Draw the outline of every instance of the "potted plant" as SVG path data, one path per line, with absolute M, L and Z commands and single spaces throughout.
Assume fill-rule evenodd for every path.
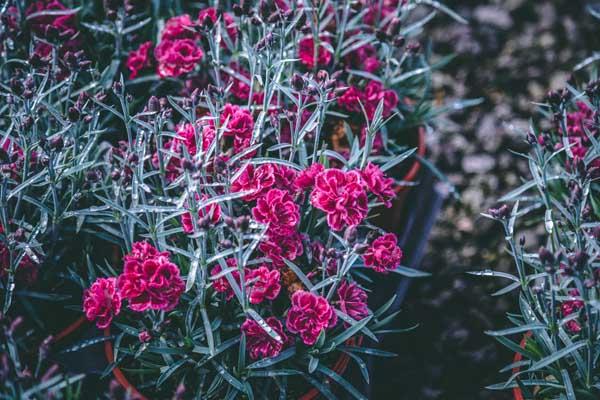
M 10 2 L 3 6 L 0 33 L 0 71 L 4 93 L 0 98 L 2 165 L 0 222 L 1 286 L 5 313 L 31 312 L 42 332 L 55 334 L 55 343 L 81 327 L 80 310 L 108 335 L 76 345 L 79 349 L 104 340 L 110 368 L 121 383 L 132 383 L 137 393 L 156 398 L 182 390 L 189 395 L 232 398 L 240 395 L 314 398 L 340 389 L 360 398 L 359 393 L 343 376 L 347 364 L 354 361 L 366 375 L 361 356 L 390 354 L 362 346 L 364 337 L 374 339 L 395 314 L 389 310 L 393 300 L 372 311 L 367 302 L 374 276 L 391 272 L 412 276 L 421 274 L 400 265 L 403 256 L 395 236 L 373 222 L 376 215 L 393 206 L 403 182 L 415 179 L 418 166 L 411 162 L 415 153 L 424 156 L 424 127 L 432 114 L 427 81 L 432 67 L 414 37 L 434 14 L 418 20 L 412 12 L 421 2 L 332 1 L 309 4 L 278 0 L 206 6 L 136 2 L 83 2 L 78 9 L 60 1 Z M 29 271 L 32 263 L 43 279 L 35 279 L 32 288 L 18 282 L 20 274 Z M 455 15 L 434 1 L 430 6 Z
M 507 239 L 509 252 L 514 257 L 517 274 L 485 270 L 476 274 L 507 279 L 510 284 L 497 295 L 518 291 L 518 312 L 507 316 L 513 327 L 488 333 L 517 354 L 513 363 L 504 369 L 512 373 L 506 382 L 490 386 L 491 390 L 514 388 L 515 399 L 548 399 L 560 397 L 570 399 L 593 399 L 599 396 L 600 376 L 598 372 L 598 329 L 600 325 L 596 303 L 598 296 L 598 248 L 600 236 L 600 193 L 598 184 L 600 152 L 598 144 L 598 110 L 600 95 L 597 82 L 590 82 L 582 93 L 572 88 L 550 93 L 542 110 L 548 118 L 541 121 L 547 128 L 543 130 L 534 125 L 526 138 L 532 149 L 529 154 L 522 154 L 529 162 L 531 178 L 501 199 L 502 203 L 513 202 L 512 206 L 505 204 L 485 215 L 501 222 Z M 524 238 L 517 239 L 516 230 L 524 218 L 530 224 L 540 224 L 546 230 L 538 251 L 532 251 Z

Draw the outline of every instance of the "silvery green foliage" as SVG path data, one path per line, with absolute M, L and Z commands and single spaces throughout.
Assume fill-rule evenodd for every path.
M 510 374 L 506 381 L 488 387 L 495 390 L 517 388 L 526 399 L 596 399 L 600 392 L 600 379 L 598 358 L 600 349 L 600 324 L 598 302 L 600 255 L 600 187 L 598 181 L 598 158 L 600 154 L 598 143 L 598 83 L 592 81 L 583 93 L 571 88 L 549 94 L 548 104 L 541 106 L 541 110 L 553 127 L 548 131 L 542 131 L 532 124 L 527 140 L 531 147 L 529 154 L 518 154 L 529 163 L 530 175 L 519 187 L 499 199 L 504 205 L 484 215 L 502 222 L 508 247 L 506 251 L 514 257 L 516 274 L 486 270 L 473 273 L 482 276 L 491 276 L 506 280 L 508 285 L 493 295 L 517 294 L 518 301 L 517 312 L 507 315 L 512 327 L 488 333 L 519 356 L 501 371 Z M 531 225 L 543 227 L 544 235 L 540 243 L 525 243 L 525 238 L 519 239 L 518 229 Z M 536 245 L 542 246 L 537 253 L 530 249 Z

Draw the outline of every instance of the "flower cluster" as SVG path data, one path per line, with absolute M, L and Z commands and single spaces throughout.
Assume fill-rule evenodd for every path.
M 156 310 L 169 311 L 175 308 L 184 289 L 184 283 L 180 276 L 179 268 L 169 260 L 169 253 L 161 252 L 147 242 L 137 242 L 133 244 L 132 251 L 124 257 L 123 273 L 116 278 L 98 278 L 84 294 L 83 308 L 89 321 L 96 320 L 96 325 L 100 328 L 105 328 L 109 326 L 114 316 L 119 315 L 122 300 L 127 300 L 130 309 L 137 312 L 142 312 L 148 310 Z

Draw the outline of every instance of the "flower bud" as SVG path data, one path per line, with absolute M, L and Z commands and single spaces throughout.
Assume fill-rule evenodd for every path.
M 488 212 L 493 218 L 498 219 L 507 219 L 510 215 L 510 210 L 506 204 L 505 204 L 497 208 L 489 208 Z
M 296 25 L 297 29 L 298 29 L 302 30 L 306 23 L 306 14 L 301 8 L 300 12 L 301 14 Z
M 552 264 L 555 262 L 555 258 L 552 252 L 551 252 L 546 248 L 542 246 L 539 250 L 538 253 L 539 259 L 542 264 Z
M 419 53 L 421 49 L 421 44 L 418 42 L 412 42 L 407 45 L 407 49 L 410 53 L 415 54 Z
M 232 9 L 235 16 L 240 17 L 244 14 L 244 12 L 242 8 L 239 4 L 234 4 Z
M 52 150 L 60 151 L 64 146 L 64 141 L 61 135 L 57 135 L 57 136 L 52 137 L 49 142 L 49 145 Z
M 252 24 L 256 26 L 259 26 L 263 23 L 257 15 L 253 15 L 250 20 Z
M 214 24 L 212 20 L 209 15 L 205 15 L 204 19 L 201 22 L 201 26 L 206 30 L 211 30 L 214 26 Z
M 114 180 L 119 180 L 121 176 L 121 172 L 118 170 L 116 169 L 111 172 L 111 178 Z
M 132 164 L 137 164 L 137 163 L 139 160 L 139 156 L 135 153 L 130 153 L 128 157 L 128 161 Z
M 73 107 L 69 107 L 68 112 L 68 117 L 69 121 L 73 122 L 77 122 L 79 120 L 80 116 L 81 115 L 79 110 L 77 108 Z
M 241 7 L 244 14 L 248 16 L 250 16 L 252 13 L 253 12 L 251 7 L 251 5 L 252 7 L 251 0 L 243 0 L 241 3 Z
M 240 216 L 235 220 L 234 224 L 235 228 L 242 232 L 248 231 L 250 223 L 250 218 L 247 216 Z
M 293 88 L 297 91 L 301 91 L 303 90 L 305 86 L 305 82 L 304 78 L 300 75 L 296 73 L 292 76 L 291 80 L 291 84 Z
M 221 241 L 220 240 L 220 244 L 223 249 L 229 249 L 233 247 L 233 242 L 232 244 L 231 240 L 225 239 Z
M 233 228 L 234 226 L 234 219 L 232 217 L 228 216 L 224 216 L 223 219 L 224 223 L 230 228 Z
M 584 282 L 584 286 L 589 289 L 594 288 L 596 284 L 595 280 L 591 279 L 586 279 Z
M 23 130 L 30 130 L 34 123 L 34 119 L 30 116 L 28 116 L 23 119 L 22 125 L 21 125 Z
M 387 33 L 390 37 L 394 37 L 400 33 L 401 23 L 401 22 L 400 18 L 396 17 L 394 17 L 390 22 L 388 26 Z
M 376 38 L 381 42 L 385 42 L 388 40 L 388 36 L 387 33 L 382 30 L 380 30 L 378 29 L 375 33 Z
M 207 215 L 202 217 L 198 220 L 198 226 L 199 228 L 204 230 L 208 229 L 211 225 L 211 217 Z
M 586 253 L 582 251 L 578 251 L 578 252 L 569 257 L 569 262 L 572 267 L 577 269 L 581 269 L 585 267 L 588 261 L 589 257 Z
M 317 72 L 316 79 L 320 82 L 324 82 L 328 79 L 329 75 L 326 70 L 320 70 Z
M 189 171 L 194 171 L 195 167 L 194 162 L 188 159 L 184 159 L 182 162 L 182 166 L 184 170 Z
M 148 101 L 148 106 L 147 104 L 148 110 L 148 111 L 152 112 L 156 112 L 160 111 L 160 104 L 159 99 L 155 96 L 151 96 L 149 100 Z

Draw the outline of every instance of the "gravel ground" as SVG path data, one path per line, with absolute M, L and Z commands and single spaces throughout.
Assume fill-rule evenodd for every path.
M 439 123 L 439 128 L 429 147 L 431 157 L 461 193 L 461 200 L 447 204 L 432 235 L 423 267 L 433 273 L 433 277 L 415 282 L 409 292 L 402 316 L 409 322 L 420 322 L 420 327 L 415 332 L 403 335 L 403 369 L 398 372 L 404 382 L 398 399 L 489 399 L 500 400 L 513 398 L 509 392 L 489 392 L 483 387 L 501 380 L 498 370 L 511 362 L 512 354 L 483 334 L 484 330 L 508 327 L 505 313 L 514 308 L 515 302 L 509 297 L 494 298 L 489 295 L 506 282 L 467 276 L 464 271 L 486 268 L 509 271 L 514 267 L 505 251 L 501 227 L 478 215 L 494 204 L 494 200 L 519 184 L 519 175 L 526 173 L 526 165 L 508 150 L 526 151 L 522 134 L 527 128 L 529 118 L 536 113 L 532 101 L 541 101 L 548 90 L 562 87 L 570 77 L 573 66 L 600 48 L 599 23 L 586 12 L 586 2 L 573 0 L 506 0 L 502 1 L 458 0 L 444 2 L 469 20 L 469 25 L 460 25 L 441 17 L 430 30 L 435 54 L 457 53 L 458 57 L 441 73 L 435 75 L 436 97 L 447 100 L 454 98 L 484 98 L 482 105 L 453 115 Z M 529 232 L 528 243 L 537 248 L 535 232 Z

